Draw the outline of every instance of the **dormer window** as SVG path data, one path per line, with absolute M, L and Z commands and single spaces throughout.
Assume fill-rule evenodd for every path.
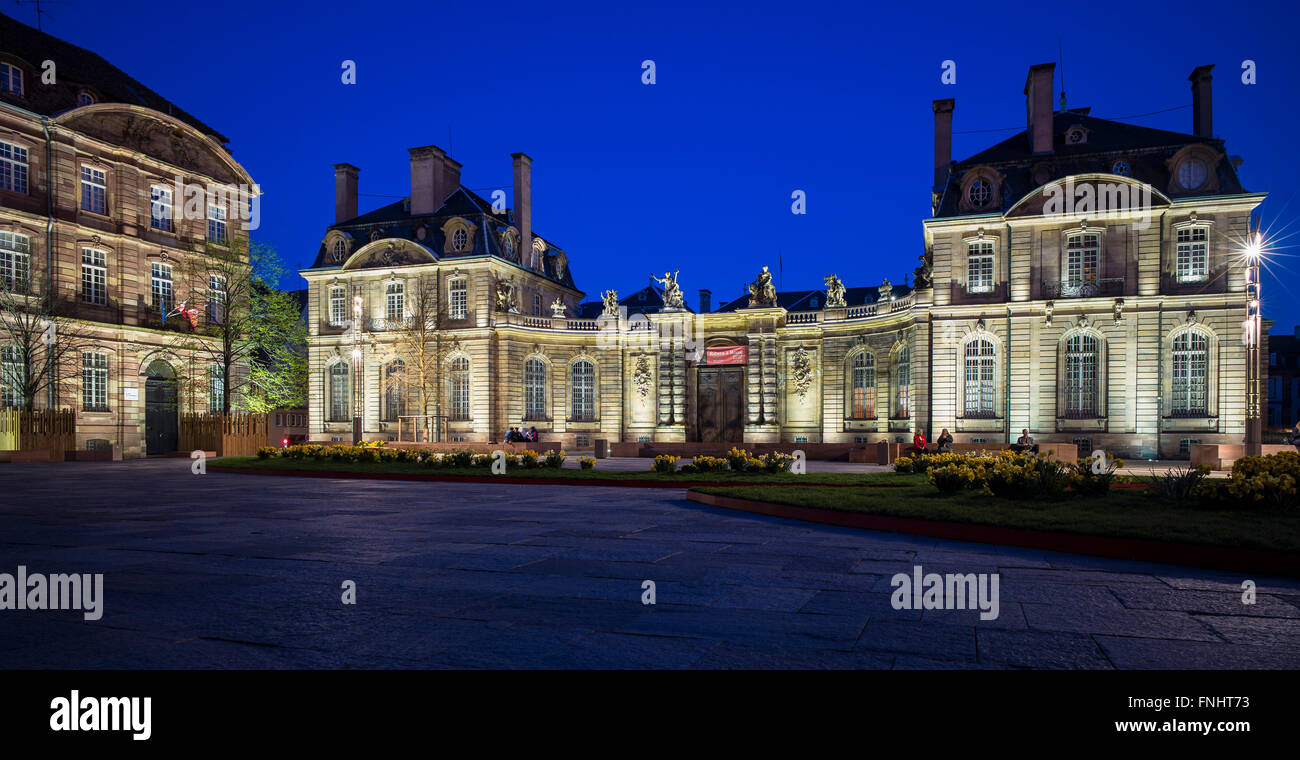
M 462 252 L 467 249 L 468 241 L 468 236 L 467 231 L 463 228 L 454 230 L 452 237 L 452 246 L 454 251 Z
M 343 261 L 347 253 L 347 243 L 342 239 L 338 239 L 332 244 L 331 255 L 331 260 L 337 263 Z
M 76 98 L 76 106 L 79 107 L 89 106 L 97 102 L 95 96 L 85 90 L 78 91 Z
M 1080 125 L 1076 125 L 1069 128 L 1066 132 L 1064 138 L 1065 144 L 1070 146 L 1086 144 L 1088 136 L 1088 130 L 1084 127 Z
M 986 179 L 977 179 L 969 187 L 967 197 L 972 207 L 977 208 L 983 208 L 987 206 L 992 198 L 992 188 Z
M 1182 187 L 1188 190 L 1196 190 L 1203 186 L 1208 175 L 1206 164 L 1198 158 L 1190 158 L 1182 161 L 1178 168 L 1178 180 Z
M 1123 160 L 1119 160 L 1114 162 L 1111 169 L 1111 173 L 1120 176 L 1131 177 L 1131 168 L 1129 163 Z
M 461 217 L 454 217 L 446 221 L 442 226 L 441 230 L 444 237 L 443 252 L 447 254 L 457 254 L 472 251 L 474 244 L 474 237 L 477 227 Z
M 24 89 L 23 72 L 18 66 L 8 63 L 0 63 L 0 91 L 20 96 L 23 95 Z

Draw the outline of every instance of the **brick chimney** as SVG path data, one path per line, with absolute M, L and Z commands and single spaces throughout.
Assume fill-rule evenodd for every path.
M 335 176 L 335 225 L 354 218 L 358 215 L 358 184 L 359 168 L 346 163 L 334 164 Z
M 699 314 L 707 313 L 711 312 L 711 290 L 707 289 L 699 289 Z
M 446 153 L 434 145 L 409 149 L 411 178 L 410 211 L 412 215 L 432 214 L 440 204 L 443 199 L 435 197 L 443 176 L 443 161 Z
M 952 122 L 955 99 L 933 100 L 932 106 L 934 113 L 934 190 L 938 193 L 946 183 L 951 162 L 951 148 Z
M 1212 113 L 1211 72 L 1214 64 L 1197 66 L 1189 76 L 1192 92 L 1193 126 L 1193 132 L 1197 137 L 1213 138 L 1212 121 Z
M 441 163 L 441 171 L 437 178 L 434 195 L 434 209 L 440 208 L 450 195 L 456 192 L 460 185 L 460 172 L 462 165 L 449 156 L 443 155 Z
M 1030 68 L 1024 91 L 1027 105 L 1027 133 L 1033 155 L 1053 153 L 1053 135 L 1054 121 L 1052 91 L 1055 63 L 1045 63 L 1036 65 Z
M 521 262 L 532 269 L 540 269 L 540 263 L 535 256 L 532 244 L 531 193 L 531 167 L 532 159 L 524 153 L 513 153 L 513 184 L 515 223 L 520 233 Z

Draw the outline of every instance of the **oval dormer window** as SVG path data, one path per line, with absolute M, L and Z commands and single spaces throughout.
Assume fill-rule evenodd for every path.
M 1111 173 L 1120 176 L 1131 176 L 1131 168 L 1129 163 L 1123 160 L 1119 160 L 1114 162 Z
M 452 240 L 454 250 L 459 251 L 463 251 L 466 249 L 468 241 L 468 236 L 466 230 L 462 228 L 454 230 Z
M 989 183 L 983 179 L 976 179 L 970 186 L 968 190 L 968 199 L 971 205 L 976 208 L 983 208 L 988 205 L 992 197 L 992 189 Z
M 1178 169 L 1178 179 L 1183 188 L 1190 190 L 1198 189 L 1204 185 L 1208 175 L 1206 164 L 1199 159 L 1191 158 L 1182 162 Z

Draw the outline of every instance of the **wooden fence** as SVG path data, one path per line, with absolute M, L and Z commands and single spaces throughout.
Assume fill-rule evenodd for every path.
M 11 410 L 0 411 L 0 451 L 49 451 L 51 461 L 63 461 L 65 451 L 76 449 L 76 413 L 70 410 L 39 410 L 29 411 Z
M 179 446 L 181 451 L 191 451 L 196 450 L 215 451 L 217 456 L 254 456 L 258 447 L 269 445 L 269 414 L 234 413 L 229 415 L 212 413 L 208 414 L 186 414 L 181 416 L 179 435 Z

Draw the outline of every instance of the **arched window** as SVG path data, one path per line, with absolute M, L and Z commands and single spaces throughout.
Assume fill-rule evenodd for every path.
M 1177 417 L 1203 417 L 1209 415 L 1209 341 L 1207 336 L 1198 330 L 1187 330 L 1175 336 L 1173 343 L 1171 380 L 1172 384 L 1171 415 Z
M 1100 356 L 1100 343 L 1096 337 L 1085 333 L 1078 333 L 1066 340 L 1063 359 L 1062 416 L 1072 419 L 1094 418 L 1099 416 Z
M 469 360 L 462 356 L 454 359 L 450 362 L 449 393 L 450 418 L 454 420 L 468 420 L 470 416 L 469 391 Z
M 545 402 L 546 390 L 546 365 L 540 358 L 530 358 L 524 364 L 525 419 L 536 420 L 546 419 L 546 406 Z
M 331 365 L 328 371 L 327 383 L 329 416 L 329 421 L 347 421 L 350 416 L 350 397 L 349 368 L 345 362 L 340 361 Z
M 224 373 L 222 367 L 216 363 L 209 366 L 209 412 L 225 412 L 226 385 Z
M 867 351 L 860 351 L 852 356 L 850 363 L 850 419 L 866 419 L 874 417 L 875 385 L 875 357 Z
M 990 339 L 978 338 L 966 344 L 964 362 L 964 416 L 968 418 L 995 418 L 996 371 L 996 350 Z
M 895 417 L 905 419 L 910 417 L 910 397 L 911 387 L 910 346 L 902 346 L 897 352 L 895 362 Z
M 593 363 L 587 360 L 580 360 L 571 365 L 572 419 L 576 421 L 590 421 L 595 419 L 595 407 L 594 403 L 595 389 L 594 383 L 595 377 L 595 368 Z
M 383 402 L 382 419 L 386 421 L 397 421 L 399 417 L 407 414 L 408 390 L 408 381 L 405 362 L 399 359 L 388 363 L 383 369 Z

